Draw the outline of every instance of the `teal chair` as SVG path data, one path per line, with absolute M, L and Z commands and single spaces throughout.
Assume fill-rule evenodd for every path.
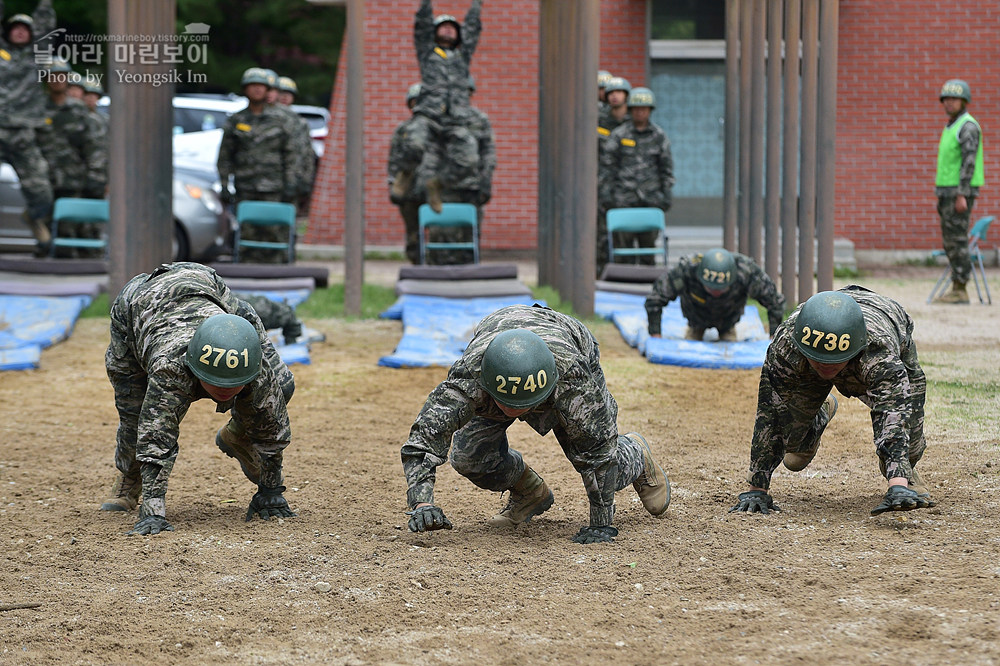
M 248 248 L 266 250 L 275 250 L 284 252 L 286 263 L 294 263 L 296 238 L 296 207 L 289 203 L 264 201 L 240 201 L 236 209 L 237 226 L 234 233 L 233 252 L 232 258 L 234 263 L 240 262 L 240 250 Z M 264 227 L 286 227 L 285 240 L 277 241 L 243 239 L 244 225 Z
M 441 212 L 437 213 L 427 204 L 422 204 L 418 210 L 419 243 L 420 263 L 425 264 L 428 251 L 452 250 L 471 250 L 473 254 L 473 263 L 479 264 L 478 210 L 475 205 L 467 203 L 443 203 Z M 471 231 L 471 241 L 459 242 L 431 242 L 426 239 L 427 231 L 434 227 L 440 228 L 453 227 L 468 227 Z
M 994 216 L 986 216 L 976 221 L 969 232 L 969 253 L 972 264 L 972 274 L 980 304 L 992 304 L 991 296 L 987 282 L 984 265 L 982 252 L 979 247 L 980 242 L 985 240 L 989 227 L 994 220 Z M 951 271 L 950 266 L 946 266 L 943 273 L 934 286 L 927 300 L 928 304 L 946 292 L 951 283 L 950 275 Z M 944 250 L 934 250 L 931 255 L 934 259 L 945 256 Z M 986 298 L 984 302 L 983 295 L 984 291 Z M 980 279 L 982 284 L 982 291 L 980 287 Z
M 607 237 L 610 261 L 614 262 L 615 258 L 653 255 L 657 256 L 662 255 L 664 265 L 667 265 L 668 249 L 668 239 L 666 234 L 665 215 L 661 209 L 654 207 L 637 207 L 635 208 L 615 208 L 608 210 L 606 215 Z M 635 233 L 657 231 L 662 242 L 662 247 L 641 248 L 629 247 L 615 247 L 614 233 Z
M 106 258 L 108 249 L 107 236 L 107 227 L 109 219 L 109 205 L 107 200 L 63 197 L 55 200 L 51 222 L 51 233 L 52 237 L 49 253 L 49 257 L 55 257 L 59 248 L 67 248 L 101 250 Z M 84 237 L 70 231 L 66 232 L 70 235 L 60 235 L 60 231 L 74 228 L 83 229 L 94 226 L 98 227 L 98 238 Z

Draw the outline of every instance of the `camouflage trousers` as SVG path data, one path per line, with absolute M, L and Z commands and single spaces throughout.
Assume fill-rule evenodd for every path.
M 476 417 L 454 434 L 449 462 L 457 472 L 479 487 L 496 492 L 511 489 L 520 478 L 526 466 L 521 453 L 509 447 L 506 431 L 515 420 L 498 420 Z M 590 501 L 592 524 L 610 524 L 611 515 L 596 517 L 594 508 L 604 504 L 604 491 L 610 487 L 616 492 L 635 482 L 644 472 L 644 454 L 638 442 L 619 434 L 610 462 L 595 470 L 589 461 L 572 459 L 569 453 L 575 449 L 568 443 L 566 433 L 556 427 L 553 431 L 570 461 L 581 474 Z
M 963 284 L 968 283 L 972 269 L 972 265 L 968 249 L 968 234 L 970 223 L 970 217 L 976 197 L 966 197 L 968 208 L 964 213 L 955 212 L 955 195 L 939 196 L 937 208 L 940 217 L 943 248 L 947 256 L 951 269 L 951 278 L 954 282 Z
M 249 304 L 257 314 L 266 330 L 281 329 L 286 343 L 291 339 L 295 339 L 302 335 L 302 324 L 292 306 L 286 303 L 273 300 L 264 296 L 244 294 L 240 297 Z
M 258 225 L 246 224 L 240 228 L 241 237 L 246 240 L 284 243 L 289 240 L 289 229 L 282 225 Z M 240 262 L 255 263 L 286 263 L 286 254 L 284 250 L 275 250 L 255 248 L 240 248 Z M 280 202 L 284 201 L 281 194 L 277 192 L 262 192 L 242 190 L 236 193 L 238 201 L 267 201 Z
M 420 264 L 419 233 L 419 224 L 418 211 L 422 201 L 404 201 L 398 205 L 401 216 L 404 222 L 405 234 L 405 254 L 410 263 L 416 265 Z
M 432 159 L 437 166 L 436 174 L 443 187 L 449 189 L 470 189 L 476 186 L 478 181 L 479 151 L 478 140 L 460 120 L 446 117 L 439 121 L 418 113 L 413 118 L 403 139 L 399 166 L 403 171 L 414 172 L 425 158 Z
M 659 233 L 655 231 L 634 233 L 628 232 L 618 232 L 614 233 L 614 244 L 616 248 L 651 248 L 655 247 L 657 238 Z M 646 265 L 654 265 L 656 257 L 653 253 L 648 255 L 640 255 L 633 257 L 624 257 L 615 259 L 615 263 L 620 263 Z
M 597 219 L 597 225 L 595 242 L 596 250 L 596 277 L 599 279 L 605 267 L 609 261 L 609 250 L 607 234 L 607 225 L 606 212 L 603 212 L 599 207 Z
M 0 127 L 0 161 L 6 161 L 13 167 L 19 178 L 21 190 L 25 199 L 29 217 L 36 220 L 50 217 L 53 199 L 48 166 L 36 142 L 35 132 L 33 128 L 20 128 Z

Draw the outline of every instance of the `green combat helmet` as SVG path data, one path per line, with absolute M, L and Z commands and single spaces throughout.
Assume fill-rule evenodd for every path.
M 699 265 L 698 279 L 706 289 L 714 291 L 724 291 L 729 289 L 736 277 L 736 265 L 732 253 L 722 248 L 715 248 L 705 252 Z
M 83 80 L 83 76 L 76 72 L 74 70 L 68 74 L 67 78 L 67 82 L 69 86 L 75 86 L 84 89 L 86 92 Z
M 965 80 L 953 79 L 945 82 L 939 95 L 939 102 L 946 97 L 952 97 L 964 99 L 967 103 L 971 103 L 971 90 L 969 85 Z
M 278 91 L 290 93 L 298 97 L 298 90 L 296 82 L 292 78 L 285 76 L 279 76 L 277 82 Z
M 605 70 L 598 70 L 598 87 L 606 89 L 607 84 L 613 76 L 609 71 Z
M 12 16 L 6 23 L 6 25 L 8 30 L 16 24 L 23 24 L 30 30 L 33 32 L 34 26 L 34 20 L 29 14 L 19 13 Z
M 455 16 L 448 14 L 442 14 L 434 18 L 433 26 L 436 34 L 437 28 L 444 23 L 453 23 L 456 29 L 457 37 L 455 47 L 461 44 L 461 24 Z
M 627 103 L 627 107 L 646 107 L 655 108 L 655 95 L 649 88 L 643 87 L 635 87 L 629 93 Z
M 406 98 L 406 102 L 408 103 L 418 98 L 420 94 L 422 87 L 421 83 L 418 82 L 410 85 L 407 91 Z
M 69 74 L 73 72 L 72 68 L 66 60 L 59 58 L 54 58 L 48 68 L 51 73 L 64 73 Z
M 103 88 L 99 80 L 94 75 L 89 75 L 84 78 L 82 83 L 85 93 L 92 93 L 100 95 L 104 94 Z
M 265 68 L 264 71 L 267 77 L 267 84 L 269 88 L 277 88 L 279 78 L 277 73 L 273 69 L 269 69 Z
M 631 86 L 628 80 L 623 77 L 617 76 L 611 76 L 608 80 L 605 87 L 605 96 L 615 91 L 624 91 L 627 95 L 631 90 Z
M 527 409 L 539 404 L 548 398 L 555 388 L 559 376 L 551 350 L 537 334 L 525 329 L 514 329 L 501 332 L 488 345 L 482 360 L 480 383 L 486 392 L 502 405 L 516 409 Z
M 799 311 L 794 330 L 794 341 L 801 353 L 809 359 L 820 363 L 835 364 L 849 360 L 861 352 L 867 344 L 867 330 L 861 309 L 857 302 L 847 294 L 837 291 L 825 291 L 816 294 L 807 300 Z
M 255 327 L 247 320 L 237 315 L 229 314 L 216 314 L 206 319 L 198 328 L 189 343 L 185 359 L 187 366 L 197 378 L 214 387 L 231 388 L 249 384 L 261 372 L 262 350 L 259 336 Z
M 251 67 L 243 73 L 240 83 L 241 87 L 251 84 L 258 83 L 271 87 L 271 82 L 267 70 L 259 67 Z

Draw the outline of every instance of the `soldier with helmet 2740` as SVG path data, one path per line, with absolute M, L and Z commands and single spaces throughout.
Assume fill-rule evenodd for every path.
M 837 410 L 837 401 L 831 391 L 834 387 L 844 396 L 858 398 L 869 408 L 880 471 L 888 482 L 888 490 L 871 514 L 931 507 L 935 502 L 915 469 L 926 447 L 923 429 L 926 380 L 917 358 L 916 347 L 912 337 L 913 322 L 900 304 L 855 284 L 836 291 L 823 291 L 811 297 L 780 326 L 768 349 L 761 373 L 756 420 L 751 448 L 748 481 L 751 490 L 741 493 L 732 511 L 767 513 L 778 509 L 769 493 L 772 473 L 781 463 L 790 471 L 800 471 L 810 464 L 817 454 L 824 431 Z
M 214 400 L 216 412 L 230 412 L 231 420 L 216 433 L 217 448 L 239 462 L 245 477 L 257 486 L 246 513 L 246 519 L 295 516 L 285 501 L 282 469 L 283 451 L 292 437 L 286 405 L 295 388 L 292 374 L 278 356 L 253 308 L 235 296 L 213 269 L 194 263 L 164 264 L 150 274 L 140 274 L 127 283 L 111 307 L 111 339 L 105 359 L 119 414 L 115 460 L 119 473 L 110 498 L 101 505 L 103 511 L 132 511 L 142 498 L 138 520 L 129 534 L 153 534 L 174 529 L 167 521 L 165 499 L 168 479 L 178 454 L 179 425 L 192 403 L 206 397 Z
M 445 381 L 432 391 L 414 423 L 401 452 L 410 511 L 409 530 L 416 532 L 453 528 L 442 509 L 434 504 L 433 493 L 437 467 L 449 459 L 454 469 L 483 489 L 510 493 L 507 505 L 488 522 L 492 527 L 505 528 L 529 521 L 552 506 L 555 498 L 541 477 L 509 446 L 506 431 L 517 420 L 522 420 L 542 436 L 552 431 L 573 467 L 581 474 L 590 505 L 590 522 L 573 537 L 574 542 L 587 544 L 612 540 L 619 532 L 613 525 L 615 492 L 632 483 L 648 513 L 661 517 L 669 506 L 670 492 L 667 476 L 653 458 L 647 441 L 638 433 L 618 434 L 617 404 L 606 387 L 597 341 L 581 321 L 546 308 L 516 305 L 502 308 L 480 321 L 462 357 L 453 364 Z

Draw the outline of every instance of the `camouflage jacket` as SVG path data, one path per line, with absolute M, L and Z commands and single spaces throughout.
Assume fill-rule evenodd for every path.
M 6 31 L 0 37 L 0 127 L 39 127 L 46 117 L 44 111 L 46 96 L 39 78 L 39 71 L 46 67 L 37 63 L 33 43 L 45 37 L 56 27 L 56 14 L 52 6 L 52 0 L 40 0 L 33 14 L 32 43 L 20 47 L 12 45 L 5 39 Z M 4 14 L 4 3 L 0 0 L 0 17 L 7 18 Z
M 672 200 L 671 190 L 674 182 L 673 163 L 669 141 L 663 129 L 651 122 L 646 129 L 638 131 L 630 118 L 611 131 L 600 152 L 598 186 L 600 203 L 605 210 L 620 207 L 657 207 L 665 211 L 670 208 Z
M 242 191 L 279 193 L 285 201 L 291 201 L 298 193 L 301 151 L 296 142 L 287 113 L 266 105 L 259 114 L 253 114 L 249 107 L 235 113 L 227 119 L 220 146 L 217 166 L 221 181 L 225 184 L 232 175 L 238 197 Z
M 868 343 L 861 353 L 849 361 L 832 381 L 822 379 L 813 370 L 792 339 L 799 308 L 779 327 L 768 349 L 762 370 L 761 391 L 758 402 L 756 423 L 751 447 L 749 481 L 754 486 L 768 488 L 772 472 L 782 461 L 785 452 L 781 430 L 794 420 L 810 419 L 833 387 L 846 397 L 857 397 L 870 408 L 875 447 L 887 463 L 887 477 L 910 476 L 909 445 L 909 430 L 914 420 L 914 410 L 922 410 L 926 388 L 926 379 L 916 359 L 916 349 L 912 337 L 913 321 L 898 302 L 852 284 L 840 290 L 855 299 L 861 307 L 867 329 Z
M 603 145 L 604 141 L 611 133 L 616 128 L 631 118 L 626 112 L 620 121 L 612 113 L 612 106 L 602 102 L 598 117 L 598 130 L 599 150 Z
M 147 386 L 139 417 L 136 457 L 142 468 L 144 500 L 164 497 L 168 479 L 178 452 L 179 424 L 194 401 L 210 397 L 185 363 L 188 344 L 200 324 L 209 316 L 221 313 L 238 314 L 252 323 L 259 333 L 264 354 L 261 373 L 234 398 L 224 403 L 216 403 L 216 411 L 222 414 L 232 409 L 254 416 L 242 422 L 261 459 L 260 485 L 274 487 L 281 485 L 282 452 L 291 439 L 290 424 L 284 397 L 274 372 L 280 361 L 259 319 L 250 306 L 235 296 L 214 270 L 199 264 L 181 262 L 163 265 L 150 274 L 141 274 L 128 282 L 111 308 L 112 344 L 123 344 L 147 374 Z M 156 508 L 162 501 L 152 503 Z
M 388 181 L 390 190 L 397 174 L 402 170 L 401 164 L 404 158 L 404 148 L 410 126 L 415 121 L 412 115 L 397 126 L 391 138 L 387 168 L 388 172 Z M 415 177 L 411 182 L 410 188 L 403 199 L 407 201 L 416 201 L 423 202 L 426 197 L 425 193 L 419 191 L 417 184 L 419 179 Z M 428 152 L 425 156 L 423 162 L 427 161 Z M 418 171 L 424 167 L 422 162 Z
M 464 118 L 470 105 L 468 83 L 470 76 L 470 64 L 481 34 L 481 0 L 474 0 L 461 26 L 459 43 L 454 49 L 446 49 L 438 46 L 435 40 L 434 16 L 430 0 L 422 0 L 414 20 L 414 44 L 421 77 L 421 90 L 414 111 L 434 119 L 443 120 L 448 116 Z
M 497 165 L 497 161 L 494 134 L 487 114 L 473 105 L 470 109 L 470 117 L 467 127 L 478 140 L 479 158 L 478 181 L 474 189 L 481 193 L 491 196 L 493 174 Z
M 107 165 L 108 157 L 105 133 L 102 126 L 92 115 L 83 103 L 73 98 L 66 98 L 64 103 L 57 105 L 50 99 L 46 105 L 44 123 L 36 132 L 36 141 L 49 166 L 49 176 L 54 191 L 73 192 L 77 194 L 103 192 L 107 179 Z
M 315 172 L 316 154 L 312 147 L 312 139 L 308 122 L 288 106 L 275 103 L 274 107 L 287 115 L 289 126 L 289 131 L 294 141 L 299 158 L 297 164 L 295 176 L 299 195 L 308 195 L 311 191 Z
M 782 321 L 784 315 L 785 299 L 769 276 L 750 257 L 737 253 L 732 253 L 736 264 L 735 278 L 729 290 L 718 297 L 713 297 L 708 294 L 698 276 L 703 255 L 681 257 L 677 265 L 657 280 L 645 302 L 648 319 L 648 332 L 652 335 L 660 334 L 662 309 L 673 300 L 679 297 L 683 314 L 692 327 L 715 328 L 722 332 L 732 328 L 742 316 L 748 297 L 757 300 L 768 312 L 768 324 L 772 337 Z
M 542 436 L 554 429 L 564 451 L 576 470 L 582 474 L 586 488 L 597 487 L 596 475 L 613 462 L 618 433 L 617 424 L 617 404 L 607 388 L 600 364 L 598 343 L 588 329 L 574 318 L 545 308 L 516 305 L 499 309 L 479 322 L 464 355 L 453 364 L 445 381 L 432 391 L 411 428 L 408 440 L 400 451 L 408 488 L 407 501 L 411 508 L 422 502 L 433 502 L 433 489 L 437 467 L 446 462 L 453 434 L 475 417 L 514 423 L 499 408 L 491 396 L 480 386 L 481 362 L 487 346 L 499 332 L 524 327 L 539 335 L 553 353 L 559 375 L 555 389 L 549 398 L 519 418 Z M 613 507 L 613 492 L 604 502 Z

